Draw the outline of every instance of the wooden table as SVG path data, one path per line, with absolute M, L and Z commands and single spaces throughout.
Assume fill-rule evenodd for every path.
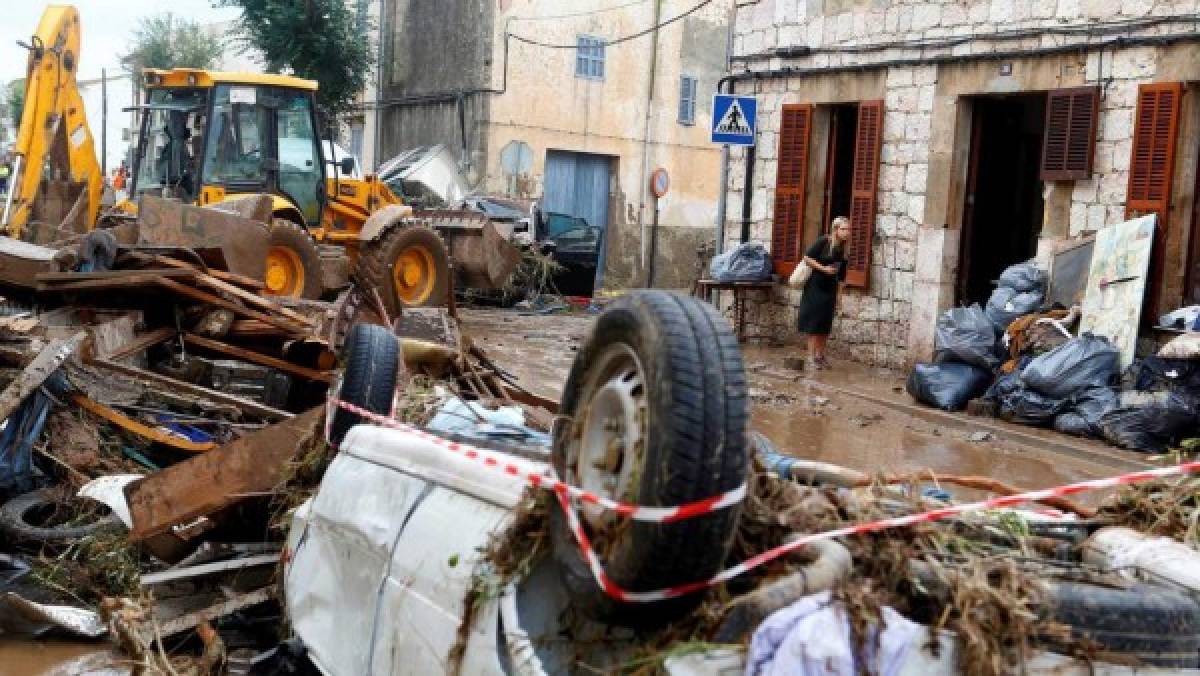
M 772 280 L 751 282 L 725 282 L 709 279 L 701 279 L 696 281 L 693 287 L 693 294 L 709 302 L 712 302 L 712 291 L 728 290 L 733 292 L 733 304 L 732 308 L 735 327 L 735 334 L 740 343 L 745 341 L 745 325 L 746 293 L 756 291 L 769 293 L 776 287 L 776 282 Z

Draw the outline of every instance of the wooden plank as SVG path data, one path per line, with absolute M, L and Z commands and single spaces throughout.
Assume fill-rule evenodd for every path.
M 196 273 L 188 270 L 174 269 L 166 269 L 162 270 L 115 270 L 96 272 L 50 272 L 37 274 L 34 279 L 41 284 L 65 283 L 83 281 L 121 279 L 131 276 L 151 273 L 157 276 L 176 279 L 193 277 Z
M 265 323 L 282 329 L 298 336 L 303 336 L 307 334 L 307 327 L 303 325 L 298 326 L 293 322 L 269 315 L 263 312 L 237 304 L 225 299 L 203 291 L 187 286 L 166 278 L 158 278 L 152 281 L 160 286 L 177 293 L 211 305 L 225 308 L 243 316 L 261 321 Z
M 146 272 L 136 270 L 134 274 L 106 279 L 98 279 L 67 283 L 39 284 L 38 289 L 42 291 L 53 292 L 82 291 L 99 291 L 115 289 L 144 288 L 153 286 L 160 280 L 174 282 L 158 276 L 157 271 Z
M 252 495 L 274 491 L 280 484 L 301 440 L 313 430 L 324 414 L 324 407 L 317 407 L 286 421 L 250 433 L 204 454 L 196 456 L 129 484 L 124 490 L 130 509 L 133 525 L 130 535 L 131 541 L 140 541 L 169 530 L 172 526 L 212 514 Z
M 87 333 L 81 330 L 69 339 L 51 341 L 0 394 L 0 420 L 5 420 L 24 402 L 27 397 L 40 387 L 68 358 L 78 350 L 86 338 Z
M 181 568 L 177 567 L 163 571 L 141 574 L 139 584 L 143 587 L 230 571 L 266 565 L 274 565 L 279 562 L 280 552 L 276 551 L 271 553 L 200 564 Z
M 164 375 L 102 358 L 95 358 L 91 363 L 104 369 L 168 387 L 175 391 L 217 403 L 232 406 L 247 414 L 271 420 L 284 420 L 294 417 L 293 414 L 283 411 L 246 399 L 189 383 Z
M 197 335 L 185 332 L 184 339 L 187 343 L 235 357 L 243 360 L 278 369 L 309 380 L 325 382 L 331 382 L 333 377 L 330 373 L 299 366 L 278 358 Z
M 109 354 L 101 356 L 114 361 L 118 361 L 132 355 L 139 353 L 148 348 L 161 343 L 173 337 L 176 333 L 175 328 L 164 327 L 139 335 L 130 343 L 121 347 Z
M 202 273 L 209 275 L 252 291 L 259 291 L 265 289 L 265 283 L 250 277 L 226 271 L 209 268 L 202 268 L 191 263 L 160 254 L 153 254 L 137 251 L 131 251 L 122 253 L 144 264 L 154 263 L 170 267 L 174 269 L 184 269 Z
M 274 594 L 272 587 L 266 587 L 250 592 L 185 615 L 167 620 L 160 625 L 159 630 L 161 636 L 168 637 L 196 627 L 202 623 L 214 620 L 242 609 L 263 603 L 270 599 Z
M 260 295 L 245 290 L 209 275 L 197 275 L 195 282 L 215 290 L 227 292 L 251 305 L 255 306 L 266 311 L 280 314 L 292 320 L 307 326 L 313 326 L 314 322 L 307 317 L 288 308 L 282 306 Z

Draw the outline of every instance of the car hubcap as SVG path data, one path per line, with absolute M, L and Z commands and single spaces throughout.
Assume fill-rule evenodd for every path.
M 583 418 L 576 449 L 568 468 L 569 478 L 587 491 L 618 500 L 628 500 L 634 497 L 640 457 L 644 451 L 646 402 L 644 370 L 632 349 L 623 344 L 615 344 L 601 354 L 585 384 Z M 582 510 L 584 520 L 594 528 L 602 528 L 612 524 L 615 516 L 612 512 L 584 503 Z

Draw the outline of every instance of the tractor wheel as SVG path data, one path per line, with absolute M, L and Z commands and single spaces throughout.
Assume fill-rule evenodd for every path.
M 321 259 L 316 243 L 304 228 L 288 220 L 275 218 L 271 230 L 264 277 L 266 294 L 308 299 L 318 299 L 323 291 Z
M 445 245 L 438 233 L 427 226 L 411 224 L 401 224 L 384 232 L 378 239 L 365 244 L 359 263 L 359 279 L 369 288 L 377 289 L 390 315 L 397 317 L 404 307 L 439 306 L 445 304 L 449 287 L 449 256 Z

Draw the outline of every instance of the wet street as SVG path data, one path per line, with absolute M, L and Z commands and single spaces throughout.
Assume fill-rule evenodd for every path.
M 1048 448 L 1055 444 L 1070 444 L 1119 461 L 1140 462 L 1142 456 L 1113 450 L 1101 443 L 1066 438 L 1051 431 L 1020 428 L 1021 441 L 973 430 L 971 417 L 957 414 L 960 426 L 942 424 L 900 410 L 914 406 L 903 390 L 903 374 L 841 362 L 831 371 L 816 373 L 792 370 L 784 366 L 785 358 L 803 353 L 802 347 L 770 348 L 751 346 L 744 348 L 752 410 L 752 427 L 765 435 L 782 451 L 799 457 L 833 463 L 871 473 L 900 473 L 928 469 L 943 473 L 993 477 L 1022 488 L 1042 488 L 1113 474 L 1113 466 Z M 586 314 L 541 315 L 511 311 L 472 309 L 462 311 L 463 328 L 501 365 L 515 375 L 523 386 L 557 400 L 577 349 L 585 337 L 594 316 Z M 1100 495 L 1084 495 L 1082 502 L 1094 502 Z M 1014 427 L 990 419 L 988 425 Z M 891 407 L 871 399 L 889 400 Z M 852 394 L 860 391 L 873 399 Z

